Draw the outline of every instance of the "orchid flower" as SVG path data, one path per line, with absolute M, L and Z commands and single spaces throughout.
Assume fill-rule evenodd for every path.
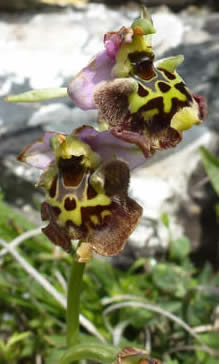
M 123 27 L 117 32 L 107 33 L 104 37 L 104 43 L 105 49 L 97 54 L 90 63 L 75 76 L 68 87 L 68 94 L 76 105 L 83 109 L 98 109 L 100 114 L 100 120 L 112 134 L 122 140 L 138 145 L 142 150 L 146 158 L 152 155 L 155 151 L 173 147 L 181 141 L 183 131 L 201 123 L 206 116 L 206 106 L 203 98 L 199 96 L 193 96 L 176 70 L 183 60 L 183 56 L 169 57 L 154 63 L 151 38 L 155 31 L 150 17 L 147 11 L 143 9 L 141 17 L 135 20 L 130 28 Z
M 42 138 L 25 148 L 23 152 L 18 156 L 18 160 L 22 161 L 43 171 L 38 186 L 43 188 L 46 193 L 46 201 L 42 203 L 41 209 L 42 219 L 49 221 L 49 225 L 42 230 L 52 242 L 62 247 L 68 252 L 72 251 L 71 239 L 79 239 L 83 244 L 78 251 L 80 262 L 90 258 L 90 249 L 102 255 L 109 256 L 117 255 L 123 248 L 127 239 L 136 226 L 142 214 L 142 208 L 128 196 L 129 174 L 129 167 L 134 168 L 144 156 L 138 151 L 132 149 L 128 143 L 121 142 L 107 131 L 99 133 L 92 128 L 86 126 L 75 130 L 72 135 L 65 135 L 52 132 L 44 134 Z

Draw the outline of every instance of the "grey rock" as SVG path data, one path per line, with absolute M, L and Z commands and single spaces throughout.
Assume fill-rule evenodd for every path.
M 89 125 L 95 127 L 97 126 L 97 114 L 98 116 L 97 110 L 88 110 L 84 111 L 76 107 L 72 109 L 68 108 L 66 111 L 65 119 L 60 119 L 57 117 L 52 118 L 43 125 L 43 129 L 47 131 L 57 131 L 65 133 L 71 133 L 73 129 L 75 129 L 82 126 L 83 125 Z
M 209 33 L 214 36 L 217 34 L 218 36 L 219 34 L 219 14 L 215 13 L 217 14 L 212 14 L 207 18 L 205 23 L 204 25 L 204 29 Z
M 53 123 L 57 124 L 58 123 L 63 124 L 66 122 L 72 121 L 72 113 L 71 109 L 67 106 L 61 103 L 56 103 L 44 106 L 43 106 L 37 111 L 33 114 L 28 122 L 28 126 L 36 126 L 48 123 Z
M 159 56 L 168 50 L 178 46 L 182 42 L 184 33 L 184 25 L 182 20 L 177 16 L 171 13 L 167 12 L 158 12 L 153 15 L 153 19 L 156 30 L 156 32 L 153 36 L 153 45 L 155 48 L 156 55 Z

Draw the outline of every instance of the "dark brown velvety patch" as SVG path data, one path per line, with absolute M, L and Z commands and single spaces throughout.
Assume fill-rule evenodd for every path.
M 102 225 L 95 227 L 95 229 L 89 230 L 88 241 L 91 242 L 92 248 L 98 253 L 104 256 L 109 256 L 118 255 L 124 247 L 127 240 L 132 231 L 134 230 L 138 221 L 142 214 L 142 209 L 135 201 L 131 199 L 126 195 L 123 200 L 115 198 L 110 207 L 111 215 L 105 217 Z
M 53 198 L 54 198 L 56 194 L 57 184 L 57 176 L 55 176 L 51 185 L 49 192 L 50 197 Z
M 54 214 L 57 216 L 61 213 L 61 209 L 59 207 L 55 206 L 54 205 L 53 210 Z
M 156 76 L 156 74 L 154 70 L 153 63 L 149 60 L 142 60 L 142 61 L 137 63 L 136 66 L 136 74 L 141 78 L 145 80 L 149 80 Z
M 105 177 L 105 182 L 104 187 L 107 195 L 111 197 L 119 194 L 121 196 L 125 194 L 127 195 L 130 176 L 129 169 L 125 162 L 116 160 L 118 161 L 113 161 L 109 162 L 105 168 L 103 168 L 103 172 Z
M 180 108 L 191 105 L 190 104 L 191 97 L 188 92 L 188 96 L 186 101 L 182 101 L 176 98 L 172 98 L 172 105 L 171 109 L 169 113 L 165 113 L 164 110 L 164 106 L 163 97 L 160 96 L 149 101 L 146 105 L 142 106 L 136 114 L 138 115 L 133 114 L 133 119 L 134 121 L 135 117 L 139 118 L 139 113 L 141 116 L 141 113 L 150 110 L 154 109 L 158 109 L 159 113 L 153 116 L 153 119 L 151 123 L 147 123 L 147 128 L 152 135 L 155 134 L 155 135 L 170 126 L 170 123 L 173 116 Z M 136 131 L 133 126 L 132 131 Z M 186 89 L 185 92 L 187 92 Z M 134 125 L 134 123 L 131 124 Z
M 148 96 L 149 92 L 150 91 L 148 91 L 140 84 L 138 84 L 138 95 L 142 97 L 144 97 Z
M 94 189 L 89 183 L 88 185 L 87 196 L 88 200 L 96 197 L 97 195 L 97 193 Z
M 101 216 L 101 212 L 102 212 L 105 210 L 111 210 L 111 205 L 107 206 L 95 205 L 97 206 L 93 206 L 83 207 L 81 208 L 82 224 L 83 225 L 93 225 L 91 220 L 90 217 L 92 215 L 96 215 L 101 225 L 103 222 L 103 220 Z
M 165 93 L 169 91 L 171 88 L 171 86 L 170 86 L 164 82 L 158 82 L 158 86 L 161 91 L 161 92 Z
M 129 104 L 128 100 L 128 96 L 134 91 L 135 86 L 132 80 L 128 79 L 116 79 L 106 83 L 100 84 L 97 88 L 94 97 L 95 103 L 102 115 L 104 119 L 108 122 L 110 126 L 117 126 L 126 119 L 128 111 Z
M 187 97 L 187 101 L 191 101 L 190 102 L 192 101 L 192 97 L 188 91 L 187 90 L 185 86 L 184 82 L 179 82 L 181 83 L 176 84 L 174 87 L 183 94 Z
M 152 55 L 144 51 L 140 52 L 136 52 L 138 51 L 131 53 L 128 55 L 128 57 L 130 61 L 130 62 L 135 64 L 139 62 L 143 59 L 144 59 L 148 58 L 148 60 L 151 56 Z
M 64 159 L 60 158 L 59 163 L 59 168 L 63 177 L 64 183 L 65 186 L 69 186 L 71 187 L 79 185 L 84 174 L 84 169 L 81 163 L 83 157 L 77 157 L 73 156 L 69 159 Z
M 72 199 L 71 199 L 68 197 L 65 199 L 64 206 L 67 211 L 71 211 L 75 209 L 76 207 L 76 203 L 74 198 Z
M 65 228 L 57 224 L 57 217 L 54 212 L 53 207 L 48 204 L 47 202 L 43 202 L 41 206 L 41 212 L 42 220 L 48 220 L 49 222 L 48 226 L 44 228 L 42 228 L 42 232 L 56 245 L 62 247 L 65 251 L 70 253 L 72 249 L 71 242 L 69 237 Z
M 176 78 L 176 76 L 172 73 L 162 68 L 158 67 L 158 69 L 162 71 L 169 80 L 175 80 Z
M 176 130 L 170 127 L 169 127 L 166 132 L 162 135 L 160 136 L 159 141 L 159 142 L 161 149 L 167 149 L 173 147 L 175 147 L 182 139 L 182 135 Z

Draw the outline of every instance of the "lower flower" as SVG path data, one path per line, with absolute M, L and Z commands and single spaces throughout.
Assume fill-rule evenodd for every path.
M 43 188 L 46 193 L 46 201 L 42 203 L 41 211 L 43 220 L 48 220 L 50 224 L 42 230 L 53 243 L 60 246 L 68 252 L 72 251 L 71 239 L 78 239 L 90 245 L 93 250 L 101 255 L 110 256 L 117 255 L 123 248 L 129 236 L 135 228 L 142 214 L 142 208 L 128 196 L 129 174 L 129 168 L 126 162 L 118 159 L 105 160 L 77 135 L 66 136 L 61 134 L 47 133 L 42 139 L 27 147 L 17 159 L 36 165 L 39 169 L 42 160 L 43 171 L 38 186 Z

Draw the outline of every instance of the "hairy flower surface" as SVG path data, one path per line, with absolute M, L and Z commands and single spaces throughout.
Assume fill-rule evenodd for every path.
M 151 156 L 155 151 L 173 147 L 181 141 L 183 131 L 188 129 L 195 125 L 200 124 L 206 115 L 206 107 L 203 99 L 199 96 L 193 96 L 176 70 L 177 66 L 183 61 L 183 56 L 171 57 L 155 62 L 151 42 L 151 34 L 155 32 L 149 14 L 144 10 L 140 18 L 134 21 L 130 28 L 123 27 L 117 32 L 107 33 L 104 37 L 105 50 L 97 54 L 88 66 L 83 69 L 72 81 L 68 88 L 68 92 L 74 103 L 83 109 L 98 109 L 100 113 L 100 119 L 113 135 L 122 140 L 135 144 L 142 149 L 145 157 Z
M 25 148 L 18 158 L 20 160 L 43 170 L 38 186 L 43 188 L 46 193 L 46 201 L 41 205 L 42 220 L 49 220 L 49 225 L 42 230 L 51 241 L 70 252 L 72 248 L 71 239 L 78 239 L 89 244 L 93 250 L 102 255 L 110 256 L 118 254 L 123 248 L 128 237 L 135 228 L 138 221 L 142 214 L 142 208 L 128 196 L 129 174 L 129 166 L 124 160 L 118 159 L 115 154 L 117 150 L 120 157 L 127 154 L 127 149 L 123 150 L 127 143 L 123 143 L 118 147 L 118 140 L 108 132 L 99 133 L 89 127 L 84 127 L 76 130 L 73 135 L 66 135 L 54 133 L 48 133 L 31 145 Z M 103 135 L 105 142 L 98 138 L 99 134 Z M 136 164 L 137 158 L 132 161 L 132 167 Z M 113 146 L 113 138 L 116 142 L 114 148 L 110 150 Z M 90 140 L 90 146 L 86 141 Z

